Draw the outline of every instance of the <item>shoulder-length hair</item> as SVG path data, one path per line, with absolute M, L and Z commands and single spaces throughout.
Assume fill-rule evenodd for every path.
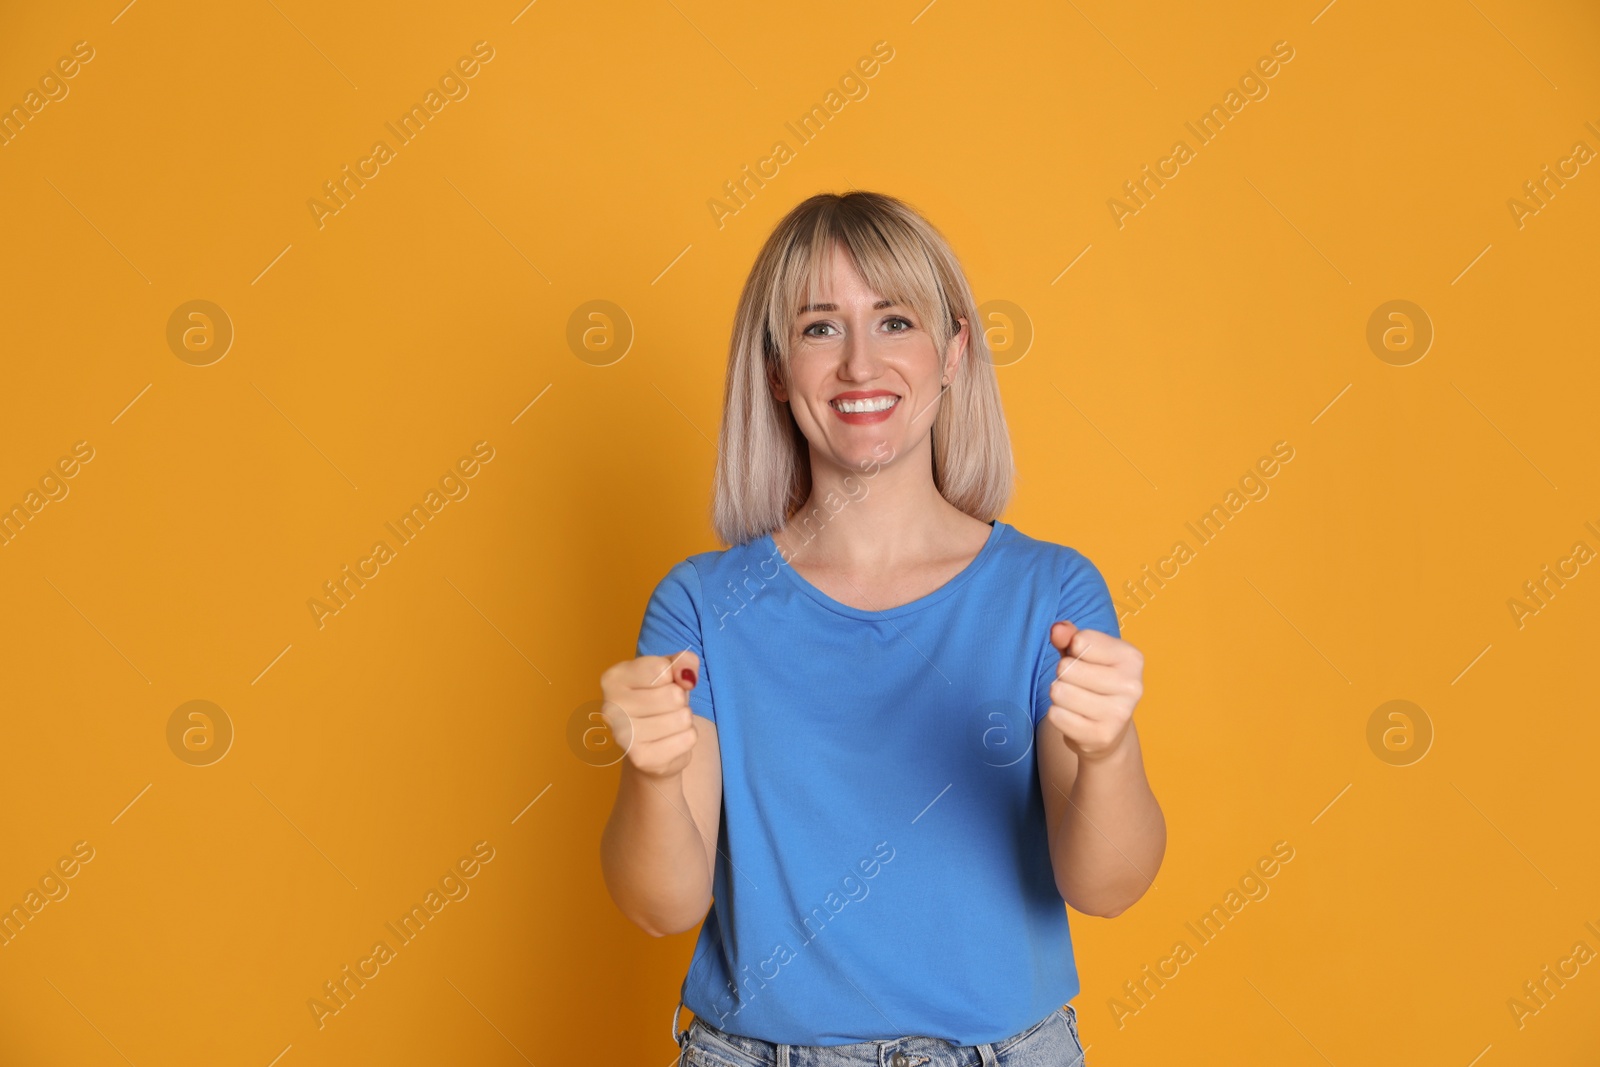
M 965 274 L 944 237 L 907 203 L 886 194 L 854 190 L 845 194 L 818 194 L 803 201 L 779 222 L 764 244 L 746 280 L 736 310 L 726 374 L 711 516 L 716 535 L 727 545 L 738 545 L 782 527 L 807 500 L 812 488 L 809 446 L 789 408 L 773 396 L 769 378 L 785 380 L 798 310 L 814 301 L 835 244 L 843 249 L 872 291 L 910 307 L 931 336 L 940 359 L 964 318 L 969 329 L 967 348 L 953 380 L 945 389 L 931 430 L 934 485 L 950 504 L 985 523 L 998 517 L 1011 497 L 1015 468 L 995 370 Z

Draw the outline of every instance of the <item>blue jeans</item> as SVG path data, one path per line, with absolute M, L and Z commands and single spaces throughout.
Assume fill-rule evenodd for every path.
M 1077 1034 L 1075 1008 L 1065 1004 L 1035 1024 L 1001 1041 L 971 1046 L 957 1046 L 944 1039 L 918 1036 L 827 1046 L 777 1044 L 720 1030 L 695 1016 L 687 1030 L 678 1031 L 681 999 L 672 1019 L 673 1039 L 681 1046 L 677 1067 L 894 1067 L 1086 1067 L 1083 1047 Z

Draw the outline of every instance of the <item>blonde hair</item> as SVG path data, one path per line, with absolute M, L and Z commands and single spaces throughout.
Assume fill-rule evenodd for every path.
M 787 404 L 772 396 L 769 372 L 785 380 L 792 328 L 801 307 L 813 303 L 834 245 L 841 247 L 871 290 L 909 306 L 931 334 L 941 362 L 963 317 L 968 324 L 968 348 L 942 398 L 931 430 L 934 485 L 950 504 L 985 523 L 1000 516 L 1011 496 L 1015 469 L 995 371 L 965 275 L 944 237 L 908 204 L 885 194 L 853 190 L 845 194 L 818 194 L 802 202 L 778 223 L 758 254 L 737 304 L 727 369 L 711 513 L 715 533 L 727 545 L 738 545 L 782 527 L 811 493 L 810 448 Z

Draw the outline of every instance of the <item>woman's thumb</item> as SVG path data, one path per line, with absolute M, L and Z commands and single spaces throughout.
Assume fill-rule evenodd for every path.
M 692 690 L 697 682 L 700 665 L 699 657 L 692 651 L 687 649 L 672 658 L 673 680 L 686 691 Z
M 1054 623 L 1051 628 L 1050 635 L 1051 643 L 1064 657 L 1067 653 L 1072 639 L 1078 629 L 1073 623 L 1064 620 Z

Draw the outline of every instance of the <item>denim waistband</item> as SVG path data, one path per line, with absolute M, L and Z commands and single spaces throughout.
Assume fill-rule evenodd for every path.
M 736 1057 L 739 1063 L 761 1064 L 765 1067 L 967 1067 L 998 1067 L 1000 1055 L 1013 1045 L 1028 1037 L 1056 1016 L 1072 1009 L 1065 1005 L 1020 1032 L 997 1042 L 962 1047 L 940 1038 L 914 1036 L 827 1046 L 791 1045 L 725 1032 L 695 1016 L 689 1027 L 679 1030 L 679 1017 L 684 1004 L 680 996 L 672 1018 L 672 1035 L 681 1052 L 675 1067 L 698 1067 L 685 1053 L 691 1035 L 712 1048 L 725 1051 L 720 1064 Z

